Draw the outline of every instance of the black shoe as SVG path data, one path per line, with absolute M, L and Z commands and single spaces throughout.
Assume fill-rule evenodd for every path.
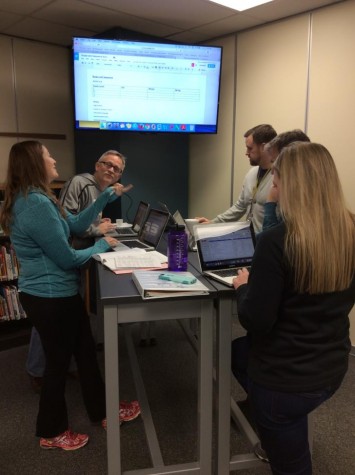
M 43 378 L 41 377 L 36 377 L 29 374 L 28 376 L 29 376 L 31 386 L 35 393 L 40 394 L 42 386 L 42 382 Z
M 267 463 L 269 463 L 269 460 L 265 451 L 262 447 L 260 442 L 256 444 L 254 448 L 254 454 L 261 460 Z
M 156 338 L 150 338 L 150 346 L 155 346 L 157 345 L 157 341 Z

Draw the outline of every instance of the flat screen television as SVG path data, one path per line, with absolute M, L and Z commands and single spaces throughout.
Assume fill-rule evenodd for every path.
M 75 128 L 82 129 L 159 133 L 189 133 L 212 134 L 217 133 L 222 47 L 214 46 L 162 43 L 75 37 L 73 43 L 74 96 L 75 102 Z

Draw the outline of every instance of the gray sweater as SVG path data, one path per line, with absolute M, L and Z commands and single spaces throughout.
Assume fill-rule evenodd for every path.
M 272 182 L 272 174 L 269 172 L 262 178 L 258 187 L 257 187 L 257 178 L 259 167 L 255 166 L 249 170 L 244 179 L 242 190 L 236 203 L 223 213 L 214 218 L 212 222 L 216 223 L 220 222 L 237 221 L 243 217 L 246 213 L 248 219 L 251 218 L 256 234 L 262 231 L 264 212 L 264 207 Z
M 67 182 L 65 184 L 61 191 L 59 199 L 64 208 L 73 214 L 77 214 L 91 205 L 102 193 L 93 175 L 88 173 L 76 175 Z M 102 211 L 95 218 L 92 223 L 83 234 L 72 236 L 72 244 L 75 249 L 83 249 L 93 245 L 95 238 L 101 235 L 99 231 L 98 226 L 102 217 Z

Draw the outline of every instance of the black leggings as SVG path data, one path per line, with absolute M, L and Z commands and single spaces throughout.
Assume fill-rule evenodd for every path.
M 77 364 L 84 403 L 91 422 L 98 422 L 106 416 L 105 401 L 105 388 L 97 361 L 95 346 L 91 331 L 89 319 L 83 301 L 79 294 L 72 297 L 54 298 L 47 298 L 39 297 L 20 292 L 20 301 L 27 315 L 40 335 L 46 359 L 46 365 L 40 399 L 39 410 L 37 418 L 36 435 L 42 437 L 55 437 L 68 429 L 68 417 L 65 399 L 65 386 L 67 372 L 72 354 L 75 357 Z

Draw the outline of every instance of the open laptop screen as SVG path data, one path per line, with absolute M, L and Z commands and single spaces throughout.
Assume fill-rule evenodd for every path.
M 142 201 L 140 201 L 137 210 L 132 226 L 132 227 L 135 232 L 139 232 L 140 231 L 142 227 L 148 211 L 149 209 L 149 204 Z
M 166 226 L 169 219 L 169 213 L 162 211 L 154 209 L 150 209 L 146 220 L 143 228 L 140 235 L 140 240 L 149 245 L 155 247 L 157 246 Z
M 222 235 L 206 237 L 197 241 L 200 261 L 202 270 L 205 271 L 217 269 L 238 267 L 250 265 L 254 252 L 254 239 L 252 227 L 250 226 Z

